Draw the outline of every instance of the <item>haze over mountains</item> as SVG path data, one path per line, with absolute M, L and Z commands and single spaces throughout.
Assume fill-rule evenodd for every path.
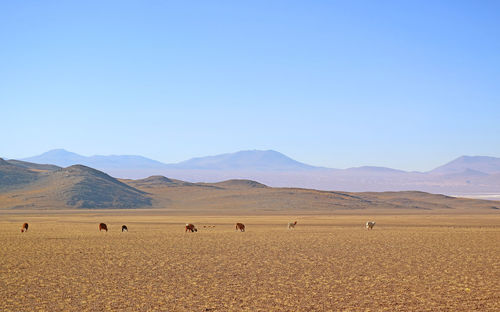
M 408 172 L 389 168 L 368 166 L 344 169 L 336 169 L 313 166 L 296 161 L 276 151 L 243 151 L 213 156 L 195 158 L 175 164 L 166 164 L 140 156 L 83 156 L 60 149 L 22 160 L 42 164 L 51 164 L 63 167 L 80 164 L 101 170 L 114 177 L 125 178 L 144 178 L 154 175 L 161 175 L 180 180 L 192 182 L 217 182 L 232 179 L 245 179 L 254 180 L 270 186 L 311 188 L 323 190 L 364 191 L 390 191 L 413 190 L 453 195 L 494 196 L 500 193 L 500 158 L 480 156 L 463 156 L 428 172 Z
M 116 155 L 102 156 L 98 155 L 87 157 L 61 149 L 55 149 L 37 156 L 29 157 L 21 160 L 28 162 L 42 164 L 51 164 L 63 167 L 79 164 L 98 169 L 105 168 L 111 169 L 116 168 L 141 168 L 146 169 L 153 168 L 163 168 L 166 164 L 140 156 L 126 155 Z
M 52 165 L 44 165 L 14 160 L 4 160 L 0 158 L 0 209 L 72 209 L 76 208 L 93 209 L 152 208 L 167 209 L 170 213 L 219 214 L 293 214 L 328 214 L 336 212 L 383 211 L 409 213 L 436 211 L 440 213 L 497 213 L 500 208 L 497 202 L 468 199 L 460 199 L 446 196 L 413 191 L 407 192 L 358 193 L 338 191 L 321 191 L 310 189 L 286 188 L 274 188 L 255 181 L 235 179 L 214 183 L 194 183 L 173 179 L 158 175 L 136 180 L 114 178 L 103 172 L 83 165 L 74 165 L 63 168 Z
M 140 156 L 132 155 L 84 156 L 61 149 L 55 149 L 39 155 L 22 159 L 24 161 L 42 164 L 53 164 L 58 166 L 65 167 L 76 164 L 81 164 L 102 170 L 123 169 L 133 170 L 166 169 L 211 170 L 252 170 L 265 171 L 270 170 L 275 171 L 323 169 L 320 167 L 314 167 L 294 160 L 278 152 L 270 150 L 266 151 L 252 150 L 254 151 L 241 151 L 234 153 L 229 153 L 213 156 L 193 158 L 185 161 L 174 164 L 167 164 Z

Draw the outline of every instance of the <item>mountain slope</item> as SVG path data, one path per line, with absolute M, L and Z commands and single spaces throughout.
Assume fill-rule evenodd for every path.
M 343 170 L 345 172 L 354 173 L 361 174 L 359 173 L 366 174 L 404 174 L 408 172 L 400 170 L 385 167 L 371 166 L 362 166 L 360 167 L 354 167 Z
M 194 158 L 177 164 L 171 165 L 172 168 L 181 169 L 189 169 L 194 170 L 198 169 L 205 170 L 258 170 L 256 171 L 269 170 L 281 171 L 288 170 L 310 170 L 317 169 L 320 167 L 315 167 L 294 160 L 281 153 L 271 150 L 264 151 L 254 150 L 248 151 L 241 151 L 234 153 L 230 153 L 212 156 Z
M 104 156 L 100 155 L 90 156 L 89 157 L 70 152 L 63 149 L 57 149 L 46 152 L 40 155 L 22 159 L 23 161 L 41 164 L 51 164 L 63 167 L 65 167 L 78 164 L 87 166 L 101 170 L 105 170 L 117 168 L 123 168 L 134 169 L 138 168 L 143 169 L 151 169 L 164 168 L 167 166 L 162 163 L 142 156 L 130 155 L 114 155 Z
M 219 187 L 228 188 L 267 188 L 267 186 L 258 182 L 250 180 L 238 179 L 231 179 L 233 180 L 221 181 L 223 182 L 214 183 L 212 184 Z
M 62 208 L 138 208 L 152 206 L 152 200 L 147 193 L 136 189 L 111 177 L 103 172 L 81 165 L 76 165 L 52 171 L 41 171 L 27 168 L 32 166 L 25 164 L 16 165 L 0 160 L 0 205 L 6 208 L 41 208 L 45 209 Z
M 20 160 L 27 162 L 41 164 L 50 164 L 62 167 L 67 167 L 76 164 L 85 164 L 87 157 L 82 156 L 75 153 L 70 152 L 63 149 L 56 149 L 44 153 L 40 155 L 35 156 L 22 159 Z
M 61 167 L 55 165 L 47 164 L 40 164 L 17 160 L 11 159 L 9 160 L 5 160 L 9 163 L 16 166 L 38 171 L 53 171 L 61 169 Z
M 163 208 L 167 207 L 169 213 L 186 214 L 230 215 L 267 214 L 310 214 L 355 213 L 394 212 L 401 213 L 427 213 L 431 212 L 444 213 L 498 213 L 500 209 L 500 203 L 490 201 L 466 199 L 461 199 L 447 196 L 414 191 L 400 192 L 370 193 L 359 193 L 328 191 L 321 191 L 310 189 L 267 187 L 254 181 L 244 180 L 231 180 L 222 182 L 202 185 L 196 184 L 183 187 L 167 187 L 160 185 L 154 186 L 150 185 L 137 188 L 146 190 L 155 198 L 155 207 Z M 137 185 L 131 181 L 131 185 Z
M 128 179 L 122 180 L 127 184 L 132 186 L 135 188 L 144 188 L 167 187 L 191 186 L 196 184 L 178 180 L 172 179 L 162 176 L 157 175 L 155 176 L 151 176 L 147 178 L 134 180 Z
M 446 174 L 463 172 L 468 170 L 472 170 L 477 171 L 488 174 L 500 173 L 500 158 L 483 156 L 462 156 L 442 166 L 436 168 L 429 172 L 435 174 Z
M 81 165 L 74 165 L 55 172 L 47 177 L 40 183 L 45 187 L 52 185 L 57 190 L 55 196 L 60 199 L 66 202 L 67 205 L 77 208 L 137 208 L 151 205 L 151 199 L 147 197 L 145 192 L 138 190 L 119 181 L 100 171 Z
M 3 191 L 17 188 L 26 186 L 28 184 L 35 182 L 39 178 L 40 174 L 29 169 L 23 166 L 17 166 L 0 158 L 0 192 Z

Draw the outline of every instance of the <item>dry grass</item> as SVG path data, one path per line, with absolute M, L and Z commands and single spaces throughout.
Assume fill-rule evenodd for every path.
M 128 311 L 324 311 L 333 310 L 356 311 L 500 311 L 500 215 L 413 216 L 409 215 L 368 217 L 364 216 L 299 217 L 296 231 L 286 231 L 286 223 L 297 218 L 280 216 L 226 217 L 166 216 L 159 213 L 134 212 L 36 213 L 2 214 L 0 224 L 0 311 L 44 310 Z M 191 221 L 199 227 L 199 233 L 184 233 L 183 224 Z M 238 221 L 246 223 L 247 233 L 235 232 L 233 224 Z M 372 218 L 378 223 L 372 231 L 365 230 L 362 223 Z M 98 233 L 98 222 L 108 222 L 110 233 Z M 22 222 L 30 222 L 28 233 L 19 233 Z M 120 233 L 121 224 L 128 224 L 130 233 Z M 202 228 L 213 224 L 216 228 Z

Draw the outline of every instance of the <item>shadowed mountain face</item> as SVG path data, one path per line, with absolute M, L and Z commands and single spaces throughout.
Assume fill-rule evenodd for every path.
M 11 164 L 16 166 L 34 170 L 39 171 L 53 171 L 61 169 L 61 167 L 55 165 L 45 164 L 39 164 L 16 160 L 7 160 L 7 162 Z
M 39 178 L 40 174 L 29 169 L 24 166 L 17 166 L 11 163 L 0 158 L 0 191 L 5 190 L 14 189 L 36 181 Z
M 117 180 L 102 172 L 82 165 L 75 165 L 54 172 L 38 183 L 45 187 L 50 186 L 57 189 L 57 194 L 54 195 L 64 201 L 69 206 L 77 208 L 139 208 L 151 205 L 151 200 L 145 193 Z
M 82 165 L 78 165 L 47 171 L 39 171 L 38 165 L 25 163 L 12 164 L 2 160 L 0 166 L 0 202 L 11 208 L 43 208 L 47 209 L 60 208 L 137 208 L 151 206 L 152 200 L 147 194 L 115 179 L 100 171 Z

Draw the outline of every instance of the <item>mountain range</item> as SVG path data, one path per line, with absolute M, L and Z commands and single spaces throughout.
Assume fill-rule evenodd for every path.
M 421 212 L 454 213 L 497 213 L 500 209 L 498 202 L 472 199 L 464 199 L 415 191 L 370 193 L 358 193 L 339 191 L 323 191 L 299 188 L 276 188 L 254 181 L 242 179 L 234 179 L 213 183 L 193 183 L 157 175 L 142 179 L 117 179 L 99 170 L 82 165 L 72 165 L 65 168 L 53 165 L 45 165 L 15 160 L 4 160 L 0 158 L 0 209 L 41 209 L 45 210 L 64 209 L 123 209 L 151 208 L 166 210 L 170 213 L 187 214 L 224 214 L 228 215 L 249 214 L 329 214 L 337 212 L 361 213 L 382 212 L 417 213 Z
M 491 196 L 495 198 L 500 192 L 500 158 L 481 156 L 463 156 L 427 172 L 409 172 L 390 168 L 367 166 L 344 169 L 318 167 L 299 162 L 281 153 L 271 150 L 264 151 L 252 150 L 190 159 L 179 163 L 167 164 L 140 156 L 130 155 L 92 156 L 83 156 L 61 149 L 57 149 L 35 156 L 23 159 L 20 161 L 42 164 L 49 164 L 64 167 L 79 164 L 98 169 L 114 177 L 138 179 L 156 175 L 162 175 L 171 178 L 191 182 L 216 182 L 232 179 L 246 179 L 258 181 L 270 186 L 281 187 L 298 187 L 325 190 L 337 190 L 361 192 L 366 191 L 392 191 L 413 190 L 452 195 Z

